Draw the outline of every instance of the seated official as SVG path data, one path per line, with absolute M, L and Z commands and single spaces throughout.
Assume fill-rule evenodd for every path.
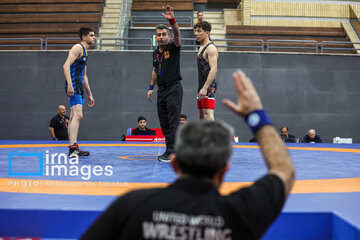
M 309 129 L 308 132 L 308 134 L 304 136 L 304 137 L 302 141 L 304 143 L 322 143 L 322 141 L 319 135 L 317 135 L 315 130 L 313 129 Z
M 187 115 L 183 114 L 181 114 L 180 117 L 180 124 L 185 124 L 187 121 Z
M 291 134 L 289 134 L 288 130 L 289 132 L 289 130 L 287 126 L 283 126 L 281 129 L 280 134 L 280 136 L 284 142 L 287 142 L 289 138 L 290 139 L 295 139 L 295 136 Z
M 49 130 L 51 137 L 54 141 L 61 140 L 69 140 L 68 135 L 68 127 L 69 117 L 65 115 L 66 113 L 66 109 L 64 105 L 59 105 L 57 110 L 58 114 L 51 119 L 49 126 Z
M 146 118 L 141 116 L 137 118 L 139 119 L 138 120 L 137 125 L 138 123 L 138 128 L 136 128 L 132 131 L 131 135 L 155 135 L 155 131 L 150 129 L 146 128 Z

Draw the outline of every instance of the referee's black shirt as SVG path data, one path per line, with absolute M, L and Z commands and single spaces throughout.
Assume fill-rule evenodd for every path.
M 157 75 L 157 83 L 159 87 L 162 87 L 173 83 L 177 81 L 182 80 L 182 77 L 180 73 L 180 46 L 178 47 L 171 41 L 161 53 L 158 46 L 153 53 L 153 65 L 155 68 Z
M 51 127 L 54 129 L 55 137 L 59 140 L 69 140 L 68 135 L 67 125 L 69 120 L 69 118 L 68 116 L 64 116 L 67 122 L 65 124 L 64 122 L 62 118 L 61 118 L 59 114 L 55 115 L 50 121 L 49 127 Z
M 95 222 L 80 239 L 123 239 L 127 240 L 144 239 L 196 239 L 200 240 L 222 239 L 226 240 L 233 239 L 259 239 L 281 211 L 285 199 L 284 186 L 279 177 L 269 174 L 260 179 L 253 185 L 239 190 L 227 196 L 221 196 L 211 183 L 198 179 L 180 179 L 165 189 L 152 189 L 133 191 L 117 199 Z

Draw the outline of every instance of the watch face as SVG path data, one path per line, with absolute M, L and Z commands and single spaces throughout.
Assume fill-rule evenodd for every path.
M 253 114 L 249 114 L 251 115 L 249 116 L 247 121 L 249 126 L 253 127 L 258 125 L 260 121 L 260 115 L 259 117 L 258 113 L 251 113 Z

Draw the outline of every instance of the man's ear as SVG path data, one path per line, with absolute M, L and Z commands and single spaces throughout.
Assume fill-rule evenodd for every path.
M 176 156 L 173 152 L 170 156 L 170 161 L 171 159 L 170 163 L 174 171 L 178 176 L 180 172 L 180 169 L 178 165 L 177 158 L 176 160 Z
M 220 182 L 223 182 L 226 172 L 230 169 L 230 163 L 228 162 L 224 167 L 219 170 L 219 178 Z

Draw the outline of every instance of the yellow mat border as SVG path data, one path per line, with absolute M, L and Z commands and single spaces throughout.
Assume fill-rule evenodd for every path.
M 166 187 L 169 183 L 143 183 L 111 182 L 96 182 L 74 181 L 37 180 L 31 179 L 22 179 L 0 178 L 0 192 L 38 193 L 51 194 L 89 195 L 113 195 L 111 196 L 121 195 L 132 190 L 143 188 Z M 360 192 L 360 178 L 341 178 L 339 179 L 305 180 L 297 180 L 295 183 L 291 193 L 327 193 L 350 192 Z M 295 150 L 318 151 L 341 152 L 360 153 L 360 149 L 332 148 L 300 147 L 286 147 L 289 149 Z M 251 185 L 251 182 L 224 182 L 220 190 L 221 194 L 229 194 L 237 189 Z M 163 144 L 80 144 L 81 146 L 100 147 L 98 146 L 111 147 L 161 147 L 166 146 Z M 12 145 L 0 145 L 0 148 L 29 148 L 52 147 L 65 147 L 69 144 L 14 144 Z M 233 148 L 246 148 L 255 149 L 260 146 L 245 145 L 234 145 Z
M 102 195 L 117 196 L 136 189 L 166 187 L 170 183 L 139 183 L 117 182 L 98 182 L 76 181 L 39 180 L 29 179 L 0 178 L 0 192 L 32 193 L 51 194 L 80 195 Z M 360 178 L 342 178 L 338 179 L 303 180 L 296 180 L 291 193 L 333 193 L 356 192 L 360 192 Z M 226 195 L 240 188 L 250 186 L 253 182 L 224 182 L 219 190 L 221 194 Z
M 287 147 L 288 149 L 293 150 L 317 151 L 341 152 L 358 153 L 360 153 L 360 149 L 336 148 L 331 148 L 311 147 Z M 116 143 L 112 144 L 108 143 L 106 144 L 79 144 L 79 146 L 94 147 L 165 147 L 165 144 L 120 144 Z M 67 144 L 13 144 L 9 145 L 0 145 L 0 148 L 30 148 L 51 147 L 66 147 L 69 145 Z M 260 146 L 246 145 L 233 145 L 234 148 L 241 148 L 258 149 L 259 147 Z

